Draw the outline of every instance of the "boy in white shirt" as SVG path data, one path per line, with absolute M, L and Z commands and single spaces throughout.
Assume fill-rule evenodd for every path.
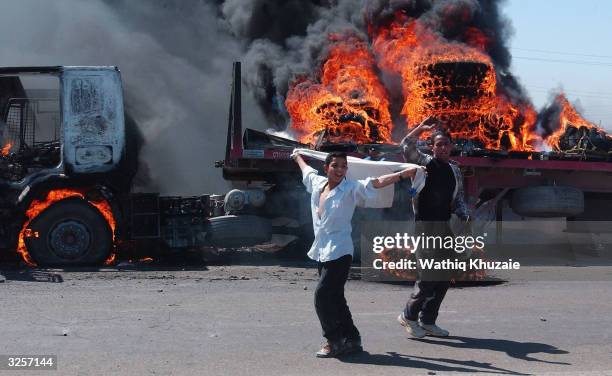
M 398 172 L 364 180 L 350 180 L 346 178 L 348 166 L 346 153 L 332 152 L 326 158 L 324 165 L 326 177 L 318 175 L 317 171 L 306 163 L 298 152 L 292 155 L 301 169 L 306 190 L 311 194 L 311 207 L 315 239 L 307 256 L 318 262 L 319 280 L 315 293 L 315 308 L 321 324 L 324 336 L 327 340 L 322 349 L 316 353 L 317 357 L 334 357 L 346 353 L 362 351 L 360 334 L 353 322 L 351 314 L 344 295 L 344 286 L 348 277 L 354 249 L 351 236 L 351 220 L 356 206 L 365 206 L 369 200 L 376 200 L 377 190 L 405 179 L 414 178 L 419 167 L 412 167 Z

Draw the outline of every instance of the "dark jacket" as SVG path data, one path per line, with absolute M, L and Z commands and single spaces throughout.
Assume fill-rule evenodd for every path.
M 463 176 L 457 164 L 453 161 L 448 161 L 455 177 L 455 187 L 451 204 L 451 212 L 456 214 L 460 219 L 465 220 L 469 217 L 469 210 L 464 199 Z M 433 158 L 433 156 L 421 152 L 417 147 L 417 138 L 405 136 L 400 145 L 401 146 L 404 158 L 407 163 L 412 163 L 426 166 Z M 413 208 L 416 214 L 418 206 L 418 195 L 413 198 Z

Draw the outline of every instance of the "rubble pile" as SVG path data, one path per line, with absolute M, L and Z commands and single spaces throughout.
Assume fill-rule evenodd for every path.
M 585 151 L 608 152 L 612 151 L 612 137 L 607 134 L 602 130 L 595 128 L 590 128 L 583 126 L 568 125 L 559 139 L 559 149 L 562 151 Z

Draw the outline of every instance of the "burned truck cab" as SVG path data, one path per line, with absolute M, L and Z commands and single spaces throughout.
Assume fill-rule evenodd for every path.
M 42 67 L 0 68 L 0 249 L 17 249 L 26 261 L 33 264 L 70 265 L 98 264 L 110 255 L 115 229 L 112 196 L 117 189 L 120 173 L 125 157 L 125 125 L 122 88 L 120 73 L 116 67 L 57 67 Z

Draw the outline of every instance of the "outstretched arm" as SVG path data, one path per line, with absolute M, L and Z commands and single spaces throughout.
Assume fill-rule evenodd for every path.
M 379 189 L 398 182 L 404 179 L 409 179 L 407 178 L 413 179 L 416 175 L 417 167 L 413 167 L 394 173 L 380 176 L 377 178 L 372 180 L 372 187 Z

